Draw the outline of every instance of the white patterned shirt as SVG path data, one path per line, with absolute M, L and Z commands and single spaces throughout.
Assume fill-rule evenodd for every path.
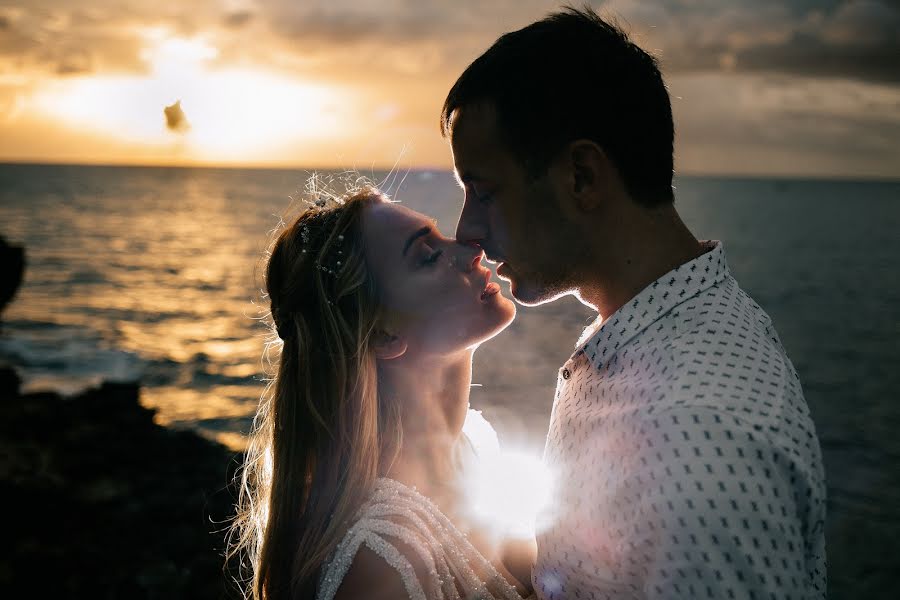
M 598 326 L 560 370 L 544 458 L 557 477 L 553 506 L 543 516 L 532 583 L 541 599 L 659 598 L 824 599 L 826 582 L 824 529 L 825 491 L 821 451 L 797 375 L 766 313 L 742 290 L 730 274 L 721 242 L 707 242 L 708 252 L 661 277 Z

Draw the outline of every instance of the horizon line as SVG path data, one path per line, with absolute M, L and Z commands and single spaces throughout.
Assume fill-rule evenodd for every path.
M 36 160 L 32 159 L 0 159 L 0 166 L 46 166 L 104 168 L 186 169 L 268 171 L 314 171 L 333 172 L 347 171 L 366 172 L 359 167 L 327 165 L 305 165 L 249 163 L 245 164 L 227 163 L 175 163 L 153 162 L 141 163 L 90 161 L 80 162 Z M 717 172 L 683 171 L 674 175 L 676 181 L 679 177 L 711 179 L 750 180 L 865 182 L 900 183 L 900 175 L 863 175 L 841 174 L 828 175 L 811 173 Z M 384 167 L 375 165 L 365 170 L 372 172 L 388 172 L 404 170 L 408 172 L 436 172 L 453 173 L 452 168 L 445 166 L 416 165 Z

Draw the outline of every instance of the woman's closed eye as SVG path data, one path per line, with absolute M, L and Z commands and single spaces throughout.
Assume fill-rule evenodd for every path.
M 443 253 L 443 249 L 439 249 L 434 251 L 427 256 L 419 263 L 423 266 L 430 266 L 435 264 Z

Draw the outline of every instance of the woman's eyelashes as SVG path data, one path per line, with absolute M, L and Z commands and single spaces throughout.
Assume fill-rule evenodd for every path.
M 430 266 L 436 264 L 438 260 L 443 253 L 443 249 L 437 249 L 426 256 L 421 262 L 421 266 Z

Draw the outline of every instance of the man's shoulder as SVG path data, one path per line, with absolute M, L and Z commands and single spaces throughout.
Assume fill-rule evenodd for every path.
M 673 307 L 657 318 L 631 340 L 625 347 L 654 347 L 665 352 L 674 352 L 678 355 L 693 353 L 701 357 L 706 356 L 708 347 L 713 345 L 718 346 L 716 355 L 723 355 L 726 350 L 741 349 L 740 355 L 753 356 L 754 352 L 784 351 L 770 317 L 753 298 L 742 289 L 732 276 L 727 277 Z
M 650 334 L 645 341 L 653 347 L 656 362 L 665 365 L 670 385 L 669 401 L 675 405 L 695 403 L 701 405 L 742 407 L 748 404 L 778 405 L 785 401 L 792 404 L 798 396 L 802 401 L 802 392 L 797 374 L 783 347 L 770 317 L 752 298 L 741 289 L 731 276 L 677 307 L 667 317 L 668 322 L 660 331 L 668 330 L 670 335 L 654 337 Z
M 707 288 L 695 296 L 674 307 L 667 317 L 673 321 L 673 329 L 679 337 L 739 338 L 760 336 L 764 339 L 770 339 L 769 334 L 774 330 L 771 319 L 764 309 L 745 291 L 731 275 Z

